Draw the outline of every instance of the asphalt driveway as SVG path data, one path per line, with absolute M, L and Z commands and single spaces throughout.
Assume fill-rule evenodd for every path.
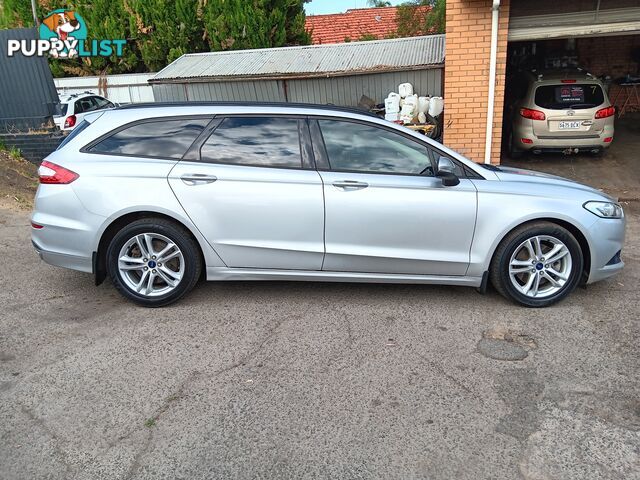
M 560 305 L 537 311 L 514 306 L 493 292 L 483 296 L 468 288 L 357 284 L 249 283 L 203 284 L 175 307 L 152 310 L 136 307 L 122 300 L 110 284 L 94 287 L 91 276 L 47 266 L 38 259 L 29 242 L 28 214 L 0 210 L 0 243 L 4 260 L 0 275 L 0 479 L 251 478 L 606 479 L 640 479 L 639 327 L 640 309 L 640 208 L 630 208 L 624 272 L 617 278 L 578 291 Z

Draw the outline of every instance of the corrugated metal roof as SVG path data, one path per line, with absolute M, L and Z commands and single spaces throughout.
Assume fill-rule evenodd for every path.
M 188 79 L 192 81 L 241 79 L 258 77 L 263 78 L 330 76 L 402 70 L 444 64 L 445 35 L 430 35 L 418 37 L 324 45 L 317 45 L 202 53 L 184 55 L 163 69 L 149 80 L 153 83 L 173 82 Z

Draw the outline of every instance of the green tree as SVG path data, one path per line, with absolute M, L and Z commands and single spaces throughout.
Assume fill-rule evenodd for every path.
M 399 5 L 396 15 L 397 31 L 397 36 L 402 37 L 406 37 L 429 34 L 444 33 L 446 24 L 446 0 L 412 0 Z
M 204 38 L 203 7 L 203 0 L 128 0 L 126 5 L 133 19 L 132 32 L 145 65 L 150 71 L 157 71 L 184 54 L 207 51 L 207 44 Z
M 208 43 L 212 50 L 233 50 L 255 48 L 264 48 L 291 45 L 309 44 L 311 40 L 309 33 L 305 29 L 304 0 L 220 0 L 207 2 L 204 11 L 204 22 Z
M 390 1 L 380 0 L 368 0 L 367 3 L 370 7 L 379 8 L 386 7 L 390 7 L 391 5 Z
M 305 29 L 304 0 L 61 0 L 38 0 L 37 12 L 40 19 L 53 10 L 63 8 L 77 11 L 86 20 L 89 45 L 92 39 L 124 39 L 128 41 L 121 56 L 76 58 L 72 59 L 49 59 L 54 76 L 74 76 L 157 71 L 185 53 L 219 50 L 274 47 L 286 45 L 308 44 L 312 41 Z M 0 0 L 0 28 L 32 27 L 33 21 L 29 0 Z

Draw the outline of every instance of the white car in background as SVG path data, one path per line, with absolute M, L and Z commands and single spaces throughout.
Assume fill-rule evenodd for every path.
M 85 92 L 77 94 L 61 95 L 60 100 L 61 111 L 59 116 L 54 116 L 54 122 L 62 131 L 69 131 L 74 129 L 76 125 L 82 122 L 84 116 L 88 113 L 104 109 L 114 108 L 118 106 L 102 96 L 89 92 Z

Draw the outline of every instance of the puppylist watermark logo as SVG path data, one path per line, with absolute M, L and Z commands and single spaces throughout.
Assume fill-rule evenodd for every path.
M 7 53 L 10 58 L 17 52 L 28 57 L 49 55 L 55 58 L 93 57 L 98 56 L 108 57 L 112 55 L 122 56 L 124 47 L 126 43 L 126 39 L 104 39 L 87 41 L 87 26 L 82 16 L 73 10 L 58 9 L 48 14 L 42 21 L 39 27 L 39 40 L 32 39 L 26 40 L 8 39 Z

